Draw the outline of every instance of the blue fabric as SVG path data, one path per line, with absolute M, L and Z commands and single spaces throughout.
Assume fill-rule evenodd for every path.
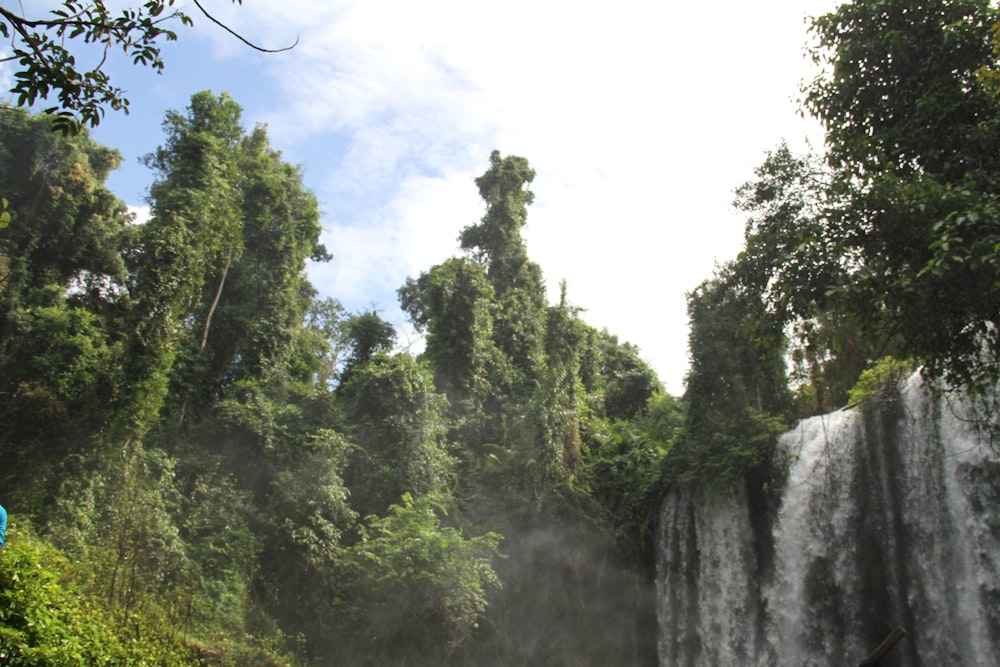
M 7 525 L 7 513 L 1 504 L 0 507 L 0 549 L 5 545 L 4 538 Z

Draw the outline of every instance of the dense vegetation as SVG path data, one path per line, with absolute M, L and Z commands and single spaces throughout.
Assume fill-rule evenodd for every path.
M 476 184 L 485 206 L 481 221 L 458 231 L 462 253 L 405 281 L 399 302 L 427 342 L 419 357 L 396 350 L 394 329 L 374 311 L 349 313 L 333 298 L 320 298 L 305 276 L 306 262 L 331 259 L 321 243 L 317 202 L 261 129 L 241 126 L 239 105 L 225 94 L 197 93 L 186 110 L 165 115 L 163 145 L 146 159 L 157 177 L 150 189 L 151 219 L 138 225 L 103 183 L 120 156 L 87 136 L 54 133 L 51 116 L 0 111 L 0 189 L 6 201 L 0 248 L 0 488 L 13 525 L 0 567 L 0 652 L 10 664 L 467 665 L 656 664 L 650 537 L 660 497 L 670 484 L 771 483 L 773 438 L 794 419 L 863 399 L 877 380 L 910 363 L 972 395 L 992 389 L 998 380 L 1000 113 L 996 8 L 984 0 L 913 4 L 902 0 L 858 0 L 814 21 L 815 57 L 828 67 L 804 88 L 804 104 L 828 129 L 824 155 L 797 155 L 779 145 L 736 196 L 747 217 L 745 250 L 689 294 L 691 368 L 683 399 L 668 396 L 636 347 L 586 323 L 564 284 L 558 304 L 548 302 L 542 268 L 530 260 L 523 237 L 535 174 L 526 159 L 494 152 Z
M 544 653 L 553 664 L 577 664 L 581 655 L 649 661 L 652 645 L 637 635 L 649 618 L 647 537 L 660 461 L 666 450 L 659 426 L 679 423 L 679 410 L 633 347 L 585 324 L 567 298 L 548 304 L 541 269 L 529 260 L 522 236 L 534 173 L 524 158 L 493 156 L 477 184 L 486 205 L 482 222 L 460 232 L 465 255 L 431 268 L 399 289 L 405 309 L 428 336 L 420 358 L 394 350 L 395 331 L 374 312 L 347 313 L 334 299 L 320 299 L 304 275 L 307 261 L 326 261 L 315 198 L 270 144 L 264 128 L 243 129 L 236 101 L 206 92 L 194 95 L 186 112 L 167 113 L 163 146 L 145 159 L 157 176 L 150 190 L 151 219 L 138 225 L 102 183 L 120 158 L 82 133 L 70 137 L 52 132 L 52 118 L 14 113 L 0 114 L 0 177 L 12 217 L 0 240 L 2 262 L 0 486 L 16 527 L 2 566 L 5 610 L 0 651 L 24 664 L 78 664 L 77 660 L 126 664 L 162 654 L 178 665 L 206 654 L 227 664 L 423 664 L 533 661 Z
M 725 482 L 762 472 L 768 482 L 773 435 L 796 418 L 837 409 L 870 391 L 873 374 L 862 377 L 864 387 L 851 390 L 866 368 L 920 367 L 927 381 L 975 396 L 993 392 L 1000 377 L 1000 199 L 1000 127 L 998 9 L 986 0 L 914 3 L 898 0 L 857 0 L 813 21 L 813 58 L 824 67 L 816 79 L 803 85 L 803 109 L 821 121 L 826 130 L 825 153 L 796 155 L 784 144 L 769 152 L 752 180 L 737 189 L 735 204 L 747 217 L 744 250 L 689 295 L 691 370 L 687 380 L 687 429 L 671 454 L 668 466 L 672 478 Z

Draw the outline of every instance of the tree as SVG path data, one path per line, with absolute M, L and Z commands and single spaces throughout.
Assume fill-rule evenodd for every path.
M 499 432 L 483 422 L 489 418 L 484 409 L 508 375 L 502 356 L 494 341 L 494 314 L 498 308 L 493 288 L 482 265 L 465 258 L 452 258 L 422 274 L 416 281 L 410 277 L 399 291 L 401 306 L 418 329 L 426 332 L 425 357 L 430 365 L 436 386 L 448 397 L 450 414 L 463 442 L 468 446 L 482 439 L 497 440 L 489 434 Z
M 646 411 L 648 401 L 663 390 L 655 371 L 639 357 L 639 349 L 633 344 L 626 342 L 619 342 L 618 337 L 603 331 L 598 334 L 601 363 L 600 367 L 602 391 L 602 415 L 612 419 L 626 420 L 638 417 Z
M 103 182 L 121 157 L 116 152 L 96 144 L 86 132 L 67 138 L 51 132 L 51 118 L 21 114 L 0 114 L 0 180 L 9 198 L 11 223 L 0 232 L 0 441 L 5 460 L 0 481 L 12 496 L 29 507 L 47 508 L 63 476 L 77 469 L 69 464 L 100 449 L 97 436 L 111 419 L 113 400 L 120 385 L 120 353 L 125 332 L 121 318 L 129 305 L 127 257 L 134 249 L 134 235 L 125 206 L 107 190 Z
M 825 164 L 813 156 L 795 156 L 783 145 L 769 153 L 753 179 L 738 190 L 736 206 L 748 214 L 745 248 L 730 269 L 738 283 L 763 296 L 768 312 L 797 334 L 791 357 L 799 367 L 800 388 L 817 411 L 838 406 L 865 366 L 886 355 L 918 361 L 927 379 L 942 379 L 976 393 L 1000 379 L 1000 334 L 998 328 L 1000 269 L 1000 99 L 989 86 L 989 70 L 997 61 L 990 41 L 1000 12 L 984 0 L 936 1 L 917 5 L 899 0 L 857 0 L 813 21 L 813 58 L 826 67 L 804 89 L 804 107 L 826 126 Z
M 148 67 L 159 73 L 166 67 L 161 55 L 161 42 L 177 40 L 177 33 L 167 26 L 171 24 L 194 25 L 191 16 L 174 7 L 176 0 L 147 0 L 135 8 L 124 8 L 118 13 L 103 0 L 63 0 L 57 9 L 31 17 L 0 6 L 0 36 L 11 40 L 11 55 L 4 57 L 0 62 L 16 61 L 20 69 L 14 72 L 14 84 L 10 91 L 16 96 L 15 107 L 29 107 L 55 93 L 59 104 L 45 108 L 45 113 L 54 116 L 55 127 L 65 132 L 78 129 L 80 125 L 98 126 L 107 107 L 128 112 L 130 102 L 122 89 L 115 86 L 104 68 L 112 51 L 118 49 L 136 65 Z M 94 58 L 96 65 L 89 69 L 78 67 L 72 43 L 91 48 L 84 56 Z M 208 13 L 198 0 L 193 3 L 203 15 L 254 49 L 271 51 L 254 45 L 228 28 Z M 241 5 L 243 0 L 232 0 Z
M 406 492 L 422 495 L 433 492 L 444 493 L 450 489 L 453 460 L 444 447 L 445 424 L 443 415 L 446 399 L 435 390 L 428 368 L 405 353 L 394 355 L 381 352 L 354 367 L 348 378 L 337 388 L 337 397 L 345 412 L 349 436 L 356 446 L 344 474 L 347 484 L 352 491 L 352 505 L 362 515 L 382 513 Z
M 825 124 L 830 160 L 859 174 L 893 173 L 902 177 L 919 171 L 936 176 L 943 182 L 959 182 L 971 170 L 997 174 L 1000 158 L 996 151 L 997 99 L 977 82 L 976 71 L 994 62 L 989 33 L 1000 17 L 990 0 L 935 0 L 915 6 L 904 0 L 857 0 L 842 4 L 836 11 L 815 19 L 811 29 L 817 40 L 812 50 L 813 59 L 826 66 L 805 91 L 805 108 Z
M 467 538 L 455 527 L 444 525 L 447 515 L 441 496 L 434 494 L 417 496 L 407 493 L 382 516 L 369 516 L 360 530 L 360 540 L 342 554 L 341 565 L 347 598 L 351 601 L 344 611 L 345 626 L 341 632 L 329 635 L 329 652 L 346 663 L 361 664 L 370 661 L 380 664 L 449 664 L 451 656 L 473 635 L 485 615 L 488 594 L 501 586 L 493 567 L 501 537 L 491 532 Z
M 165 428 L 153 441 L 173 444 L 180 461 L 176 474 L 182 492 L 181 507 L 185 542 L 205 573 L 202 594 L 206 601 L 197 611 L 203 614 L 225 614 L 234 631 L 269 634 L 273 623 L 289 636 L 301 636 L 308 646 L 321 641 L 329 626 L 328 609 L 337 589 L 330 575 L 345 537 L 352 532 L 356 517 L 348 502 L 354 491 L 347 488 L 343 474 L 355 448 L 332 426 L 337 421 L 331 395 L 273 372 L 266 380 L 242 380 L 195 423 L 184 429 Z
M 7 334 L 0 363 L 0 445 L 5 463 L 0 472 L 0 479 L 11 502 L 22 506 L 43 509 L 51 503 L 65 477 L 79 471 L 77 464 L 103 448 L 98 435 L 111 419 L 109 405 L 120 380 L 117 363 L 119 348 L 98 316 L 84 308 L 72 306 L 62 299 L 58 289 L 52 289 L 48 304 L 37 300 L 29 307 L 19 309 L 7 317 Z
M 838 213 L 846 197 L 832 170 L 813 154 L 794 155 L 784 142 L 766 155 L 764 162 L 755 170 L 755 178 L 737 189 L 734 206 L 747 215 L 743 249 L 730 267 L 733 280 L 762 297 L 766 312 L 793 335 L 789 342 L 794 378 L 804 402 L 801 406 L 806 413 L 831 411 L 843 405 L 847 391 L 868 362 L 877 357 L 876 349 L 888 343 L 880 332 L 862 330 L 860 318 L 869 308 L 849 286 L 853 284 L 852 270 L 863 261 L 848 222 Z
M 341 381 L 345 381 L 349 376 L 352 368 L 368 361 L 379 352 L 390 352 L 395 343 L 396 335 L 395 329 L 392 324 L 382 319 L 376 310 L 364 312 L 347 316 L 342 324 L 342 336 L 349 349 Z
M 313 298 L 305 318 L 305 326 L 296 340 L 302 352 L 295 357 L 303 363 L 299 369 L 299 376 L 304 377 L 301 373 L 308 373 L 318 387 L 332 388 L 342 369 L 345 357 L 352 352 L 344 334 L 345 322 L 347 317 L 345 308 L 338 300 L 329 297 L 322 299 Z
M 234 210 L 229 232 L 214 261 L 206 267 L 204 282 L 188 316 L 194 324 L 186 331 L 174 380 L 175 396 L 184 398 L 189 405 L 206 404 L 234 383 L 246 378 L 261 378 L 289 359 L 314 292 L 305 275 L 306 262 L 311 258 L 322 262 L 329 257 L 320 241 L 319 209 L 315 196 L 303 186 L 300 169 L 284 162 L 279 152 L 271 148 L 263 126 L 246 133 L 237 125 L 240 139 L 226 149 L 218 169 L 227 171 L 228 184 L 215 184 L 201 193 Z M 191 155 L 182 153 L 163 166 L 177 177 Z M 215 225 L 222 220 L 223 209 L 216 209 Z
M 137 255 L 130 289 L 135 304 L 130 314 L 132 335 L 126 355 L 125 376 L 130 384 L 116 429 L 124 440 L 138 438 L 155 423 L 166 397 L 185 328 L 193 325 L 191 316 L 208 281 L 220 286 L 225 270 L 242 249 L 242 226 L 239 165 L 235 157 L 243 131 L 239 124 L 240 106 L 224 93 L 219 99 L 206 91 L 193 96 L 187 117 L 175 111 L 168 112 L 164 125 L 166 142 L 146 162 L 160 173 L 150 190 L 152 218 L 142 228 L 142 252 Z M 207 332 L 208 315 L 198 319 L 198 331 Z
M 539 371 L 543 353 L 544 312 L 546 301 L 541 268 L 529 260 L 521 231 L 527 221 L 527 208 L 535 197 L 528 188 L 536 175 L 525 158 L 516 156 L 501 157 L 499 151 L 492 151 L 490 158 L 490 168 L 475 181 L 486 206 L 486 212 L 479 224 L 463 228 L 459 238 L 461 247 L 472 253 L 473 257 L 484 264 L 498 304 L 494 320 L 494 339 L 498 347 L 511 362 L 514 375 L 512 379 L 516 394 L 526 393 Z
M 146 162 L 159 173 L 149 192 L 153 216 L 142 228 L 142 251 L 135 258 L 131 291 L 136 304 L 133 312 L 127 376 L 139 384 L 144 403 L 129 406 L 133 425 L 153 423 L 172 380 L 175 415 L 182 422 L 189 406 L 206 406 L 229 385 L 245 378 L 259 378 L 284 360 L 295 340 L 313 292 L 304 275 L 306 260 L 329 258 L 319 241 L 319 210 L 314 195 L 303 187 L 299 170 L 283 162 L 279 153 L 270 147 L 263 127 L 247 134 L 240 124 L 241 107 L 225 93 L 217 97 L 206 91 L 194 95 L 186 115 L 171 110 L 163 123 L 168 138 Z
M 683 481 L 697 480 L 720 488 L 742 478 L 758 466 L 768 462 L 776 437 L 784 428 L 783 419 L 789 406 L 784 360 L 785 344 L 782 322 L 768 313 L 761 294 L 738 283 L 731 264 L 722 267 L 688 296 L 690 369 L 686 379 L 685 401 L 687 409 L 684 431 L 667 458 L 673 474 Z
M 862 314 L 867 331 L 898 337 L 902 344 L 898 356 L 917 358 L 930 378 L 941 377 L 976 392 L 1000 379 L 1000 294 L 996 287 L 1000 273 L 1000 201 L 1000 98 L 976 75 L 997 62 L 989 39 L 1000 14 L 987 0 L 934 1 L 915 5 L 903 0 L 858 0 L 814 21 L 817 43 L 813 56 L 828 67 L 805 89 L 805 107 L 826 126 L 828 160 L 838 174 L 832 186 L 842 194 L 841 202 L 825 216 L 838 223 L 833 235 L 839 247 L 846 249 L 850 281 L 841 288 L 865 304 Z
M 74 280 L 76 296 L 114 300 L 124 285 L 127 272 L 122 253 L 127 242 L 129 217 L 125 205 L 103 185 L 110 172 L 117 167 L 122 157 L 117 151 L 98 145 L 85 133 L 70 138 L 53 136 L 51 118 L 0 112 L 0 177 L 10 222 L 0 235 L 0 292 L 3 312 L 31 303 L 31 292 L 55 284 L 67 289 Z M 0 342 L 9 338 L 0 327 Z

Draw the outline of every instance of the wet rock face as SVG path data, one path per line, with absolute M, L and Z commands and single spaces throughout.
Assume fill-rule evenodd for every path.
M 805 420 L 782 438 L 778 452 L 790 465 L 773 512 L 755 500 L 758 488 L 737 489 L 725 497 L 710 497 L 690 489 L 665 498 L 660 523 L 657 581 L 660 665 L 672 667 L 703 665 L 781 665 L 814 666 L 857 664 L 897 625 L 909 632 L 883 661 L 882 665 L 992 664 L 1000 648 L 1000 456 L 984 435 L 990 429 L 974 428 L 975 407 L 932 397 L 915 378 L 893 399 Z

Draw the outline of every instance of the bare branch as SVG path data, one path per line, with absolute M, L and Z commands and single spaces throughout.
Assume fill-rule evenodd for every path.
M 198 0 L 193 0 L 194 3 L 202 13 L 206 17 L 220 27 L 254 50 L 267 53 L 275 53 L 288 51 L 296 47 L 299 41 L 298 35 L 293 44 L 286 47 L 275 49 L 267 49 L 254 44 L 211 15 L 202 5 Z

